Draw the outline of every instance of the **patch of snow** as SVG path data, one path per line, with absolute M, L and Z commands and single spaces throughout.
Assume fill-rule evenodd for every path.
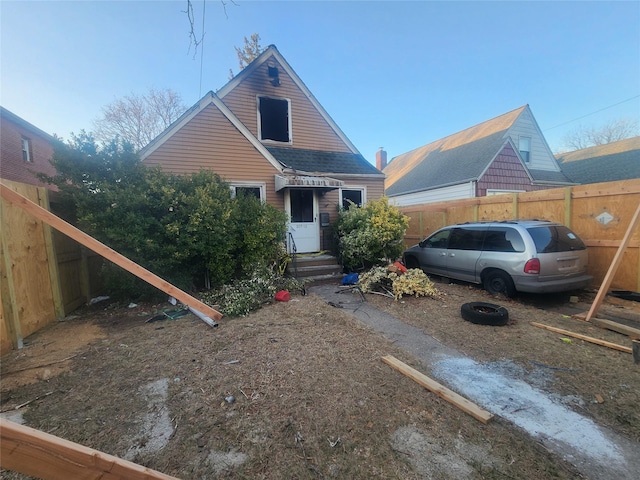
M 245 453 L 235 451 L 227 452 L 212 451 L 208 456 L 207 459 L 216 474 L 220 474 L 225 471 L 238 466 L 247 461 L 248 457 Z
M 8 412 L 4 412 L 0 413 L 0 418 L 2 418 L 13 422 L 22 425 L 26 424 L 25 423 L 23 416 L 23 412 L 21 411 L 6 411 Z
M 136 436 L 132 445 L 123 457 L 128 460 L 132 460 L 139 454 L 159 452 L 167 445 L 174 430 L 171 421 L 168 407 L 166 406 L 166 402 L 168 395 L 169 379 L 164 378 L 140 387 L 140 393 L 145 396 L 148 407 L 148 412 L 142 420 L 142 426 L 139 432 Z
M 492 465 L 494 461 L 487 448 L 483 448 L 472 445 L 459 438 L 452 445 L 435 438 L 426 431 L 420 429 L 413 425 L 399 427 L 392 435 L 391 439 L 393 448 L 397 451 L 407 456 L 413 466 L 422 478 L 428 479 L 451 478 L 468 478 L 472 476 L 477 464 Z
M 613 462 L 625 464 L 625 459 L 615 444 L 608 439 L 594 422 L 576 413 L 562 403 L 554 402 L 549 396 L 521 380 L 507 376 L 500 371 L 504 366 L 488 364 L 480 364 L 469 358 L 453 357 L 446 357 L 435 364 L 435 373 L 438 377 L 443 378 L 458 392 L 489 411 L 511 421 L 538 439 L 546 439 L 570 446 L 581 454 L 597 460 L 603 465 L 609 465 Z

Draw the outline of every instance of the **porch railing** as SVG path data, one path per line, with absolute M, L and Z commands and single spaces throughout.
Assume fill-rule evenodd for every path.
M 294 277 L 297 278 L 298 277 L 297 264 L 297 248 L 292 233 L 288 231 L 288 237 L 287 248 L 288 252 L 291 256 L 292 260 L 292 264 L 294 273 Z

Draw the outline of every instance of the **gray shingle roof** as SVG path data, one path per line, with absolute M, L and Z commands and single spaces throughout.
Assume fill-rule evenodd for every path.
M 407 174 L 398 179 L 394 184 L 387 188 L 386 193 L 390 196 L 424 190 L 428 190 L 448 185 L 462 183 L 478 179 L 506 142 L 504 138 L 505 131 L 500 131 L 487 136 L 459 146 L 455 148 L 442 150 L 438 149 L 430 150 L 424 158 Z
M 534 182 L 548 182 L 558 184 L 563 184 L 574 183 L 571 179 L 566 176 L 562 171 L 551 171 L 545 170 L 529 169 L 529 172 Z
M 321 151 L 267 146 L 268 151 L 280 162 L 286 167 L 301 171 L 308 172 L 348 174 L 364 174 L 383 175 L 360 154 L 341 152 Z
M 557 155 L 561 170 L 574 182 L 584 184 L 640 178 L 640 136 L 608 144 L 597 146 Z

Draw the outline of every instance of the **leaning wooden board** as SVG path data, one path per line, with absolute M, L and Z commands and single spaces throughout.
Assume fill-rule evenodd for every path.
M 102 256 L 183 303 L 202 313 L 211 319 L 221 320 L 222 314 L 132 261 L 43 208 L 13 190 L 0 182 L 0 195 L 6 200 L 26 211 L 55 228 L 61 232 Z M 215 326 L 215 322 L 205 320 L 210 326 Z
M 0 464 L 2 468 L 49 480 L 87 479 L 118 480 L 124 479 L 137 480 L 177 480 L 176 478 L 134 463 L 26 426 L 20 425 L 5 419 L 0 419 Z
M 402 373 L 416 382 L 459 408 L 485 424 L 495 416 L 487 411 L 432 379 L 402 362 L 392 356 L 383 356 L 382 361 L 401 373 Z

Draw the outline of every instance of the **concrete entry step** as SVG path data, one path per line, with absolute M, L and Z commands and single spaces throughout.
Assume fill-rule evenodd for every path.
M 342 267 L 335 256 L 328 254 L 321 253 L 319 254 L 298 254 L 294 261 L 290 262 L 287 268 L 287 272 L 291 275 L 301 280 L 307 280 L 312 283 L 331 281 L 341 278 L 342 272 Z

